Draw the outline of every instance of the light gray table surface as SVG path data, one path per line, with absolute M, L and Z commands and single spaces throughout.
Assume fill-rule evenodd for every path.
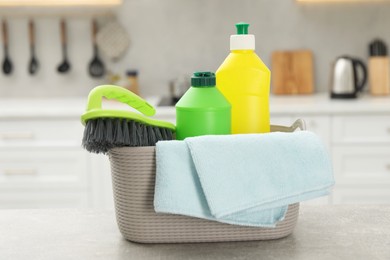
M 124 240 L 117 229 L 114 211 L 74 210 L 0 210 L 0 259 L 136 259 L 286 259 L 312 259 L 317 260 L 328 259 L 363 260 L 390 259 L 390 206 L 301 206 L 298 222 L 293 234 L 285 238 L 272 241 L 235 242 L 223 243 L 177 244 L 138 244 Z

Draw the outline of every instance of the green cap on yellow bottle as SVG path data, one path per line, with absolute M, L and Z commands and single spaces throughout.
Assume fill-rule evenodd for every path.
M 249 24 L 244 22 L 240 22 L 235 24 L 235 25 L 237 29 L 237 34 L 233 35 L 230 36 L 230 50 L 255 50 L 255 36 L 251 34 L 248 34 L 248 30 Z
M 237 29 L 237 34 L 240 35 L 244 34 L 248 34 L 248 29 L 249 25 L 248 23 L 240 22 L 241 23 L 236 23 L 236 25 L 235 25 Z

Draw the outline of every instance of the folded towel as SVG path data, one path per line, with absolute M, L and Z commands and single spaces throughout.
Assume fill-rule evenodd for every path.
M 249 226 L 266 227 L 274 227 L 278 221 L 283 220 L 289 204 L 295 203 L 329 194 L 329 190 L 334 183 L 330 159 L 320 139 L 313 133 L 306 131 L 291 133 L 281 133 L 233 135 L 204 136 L 188 138 L 183 141 L 163 141 L 157 143 L 156 152 L 157 167 L 154 206 L 156 212 L 178 214 L 214 220 L 226 223 Z

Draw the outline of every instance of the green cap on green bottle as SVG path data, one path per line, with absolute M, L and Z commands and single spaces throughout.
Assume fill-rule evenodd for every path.
M 216 81 L 215 74 L 212 72 L 194 72 L 193 76 L 191 78 L 191 86 L 196 87 L 213 87 L 216 85 Z
M 235 25 L 237 29 L 237 34 L 240 35 L 244 34 L 248 34 L 248 30 L 249 24 L 244 22 L 239 22 L 241 23 L 238 23 Z

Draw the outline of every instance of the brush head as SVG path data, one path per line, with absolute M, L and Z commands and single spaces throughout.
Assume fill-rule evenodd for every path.
M 86 112 L 81 116 L 81 120 L 85 127 L 82 145 L 87 151 L 97 153 L 107 153 L 111 148 L 118 147 L 125 147 L 154 146 L 158 140 L 172 140 L 175 126 L 171 123 L 151 118 L 155 113 L 154 107 L 137 95 L 128 90 L 118 86 L 110 85 L 103 85 L 94 88 L 89 94 Z M 140 113 L 124 110 L 118 110 L 102 109 L 102 101 L 103 97 L 115 100 L 128 105 Z
M 86 121 L 82 143 L 82 146 L 89 152 L 106 154 L 111 148 L 118 147 L 130 147 L 151 146 L 155 146 L 156 143 L 161 140 L 173 140 L 173 133 L 172 129 L 153 126 L 144 124 L 131 120 L 116 118 L 97 118 Z

